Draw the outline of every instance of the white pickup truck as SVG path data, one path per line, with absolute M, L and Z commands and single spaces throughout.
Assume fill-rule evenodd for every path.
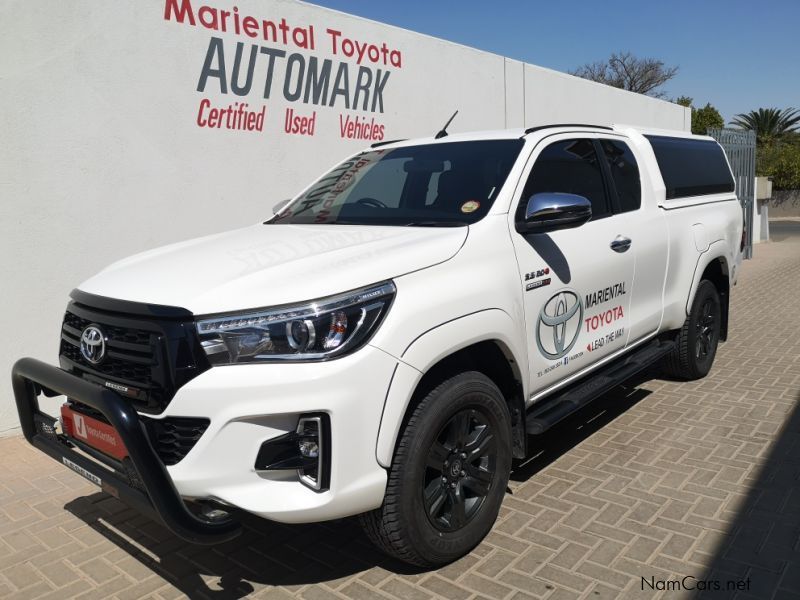
M 524 130 L 455 135 L 377 144 L 335 167 L 260 224 L 151 251 L 115 263 L 74 290 L 61 330 L 60 369 L 25 357 L 13 369 L 14 390 L 24 434 L 31 443 L 132 506 L 154 516 L 187 541 L 211 543 L 228 540 L 240 531 L 239 510 L 288 524 L 359 516 L 369 537 L 390 554 L 417 565 L 438 566 L 468 553 L 491 529 L 504 496 L 513 458 L 523 458 L 536 436 L 644 368 L 659 362 L 670 376 L 695 380 L 709 373 L 718 343 L 727 337 L 729 296 L 742 258 L 743 220 L 730 169 L 721 147 L 711 139 L 683 133 L 585 125 L 551 125 Z M 40 412 L 38 395 L 67 396 L 58 419 Z

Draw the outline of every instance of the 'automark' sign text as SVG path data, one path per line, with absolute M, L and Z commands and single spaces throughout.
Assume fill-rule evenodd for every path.
M 190 0 L 166 0 L 164 20 L 243 37 L 248 41 L 235 41 L 215 35 L 210 37 L 205 55 L 200 63 L 196 89 L 202 94 L 236 95 L 240 99 L 224 106 L 217 106 L 207 96 L 201 99 L 195 119 L 199 127 L 263 132 L 265 120 L 270 120 L 267 101 L 281 99 L 288 103 L 281 120 L 283 133 L 313 136 L 316 132 L 317 111 L 304 110 L 302 105 L 361 112 L 369 115 L 339 113 L 339 133 L 342 138 L 376 140 L 384 139 L 384 126 L 374 118 L 385 111 L 384 95 L 392 70 L 404 67 L 402 53 L 383 42 L 366 41 L 353 38 L 334 28 L 316 28 L 311 24 L 289 24 L 285 18 L 267 19 L 241 14 L 236 6 L 226 10 L 206 5 L 193 6 Z M 323 52 L 332 58 L 317 56 L 314 52 Z

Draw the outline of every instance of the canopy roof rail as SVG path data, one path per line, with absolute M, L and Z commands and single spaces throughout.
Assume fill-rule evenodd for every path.
M 613 128 L 609 126 L 578 123 L 559 123 L 555 124 L 550 124 L 531 127 L 526 129 L 523 136 L 531 133 L 537 131 L 550 128 L 563 127 L 585 127 L 613 131 Z
M 377 148 L 386 145 L 399 142 L 406 141 L 406 139 L 394 139 L 396 140 L 392 140 L 382 141 L 371 144 L 370 148 Z

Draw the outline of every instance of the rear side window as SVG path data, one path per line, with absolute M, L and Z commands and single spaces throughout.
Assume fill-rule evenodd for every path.
M 639 170 L 635 157 L 627 144 L 618 140 L 600 139 L 599 143 L 607 160 L 619 201 L 619 212 L 625 212 L 639 210 L 641 203 L 641 187 Z
M 701 140 L 647 135 L 648 139 L 654 151 L 666 188 L 666 199 L 672 199 L 718 193 L 734 192 L 734 182 L 722 149 L 716 142 L 709 140 Z
M 520 207 L 523 212 L 529 198 L 537 193 L 554 192 L 576 194 L 587 198 L 592 206 L 592 220 L 607 215 L 609 211 L 600 164 L 591 139 L 572 139 L 553 143 L 546 147 L 537 158 L 525 187 Z

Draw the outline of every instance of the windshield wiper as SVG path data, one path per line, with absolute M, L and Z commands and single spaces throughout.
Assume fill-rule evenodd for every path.
M 426 221 L 413 221 L 405 224 L 405 226 L 437 227 L 452 227 L 465 226 L 469 224 L 461 221 L 451 220 L 428 220 Z
M 397 223 L 373 221 L 349 220 L 345 220 L 339 219 L 339 220 L 321 223 L 329 225 L 353 225 L 376 226 L 403 226 L 407 227 L 411 226 L 428 227 L 451 227 L 468 226 L 465 222 L 453 220 L 436 220 L 414 221 L 406 223 Z

